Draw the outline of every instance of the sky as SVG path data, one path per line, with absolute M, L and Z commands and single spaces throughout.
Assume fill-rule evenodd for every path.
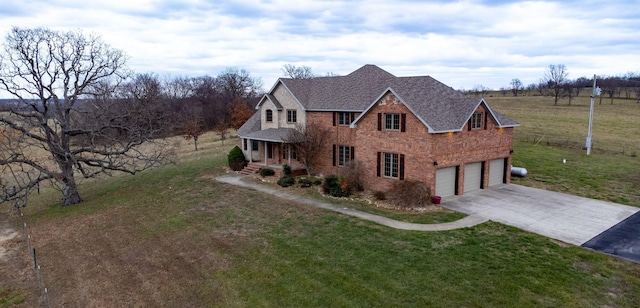
M 163 78 L 179 77 L 215 76 L 230 67 L 247 70 L 253 76 L 261 79 L 265 90 L 270 89 L 279 77 L 284 77 L 282 67 L 286 64 L 311 67 L 314 73 L 321 75 L 329 73 L 344 75 L 366 64 L 374 64 L 397 76 L 428 75 L 456 89 L 471 89 L 479 85 L 494 89 L 508 86 L 516 77 L 525 85 L 539 82 L 549 64 L 564 64 L 568 70 L 570 79 L 595 75 L 621 75 L 631 72 L 640 72 L 640 0 L 588 1 L 511 1 L 503 0 L 487 1 L 353 0 L 298 1 L 282 0 L 240 0 L 236 1 L 172 0 L 19 0 L 0 5 L 0 35 L 2 42 L 12 27 L 29 28 L 43 27 L 63 31 L 80 29 L 87 34 L 96 34 L 113 47 L 123 50 L 129 57 L 128 66 L 137 73 L 154 73 Z

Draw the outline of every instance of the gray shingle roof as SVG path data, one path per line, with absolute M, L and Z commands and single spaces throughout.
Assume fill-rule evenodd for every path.
M 262 130 L 261 129 L 261 114 L 259 111 L 254 113 L 250 119 L 248 120 L 237 130 L 236 135 L 243 137 L 248 135 L 254 132 Z
M 282 78 L 278 80 L 295 96 L 306 111 L 348 111 L 363 112 L 372 107 L 376 100 L 390 90 L 429 127 L 431 132 L 460 131 L 477 107 L 482 103 L 490 110 L 500 127 L 507 127 L 518 126 L 518 123 L 497 112 L 491 110 L 484 100 L 470 98 L 450 87 L 428 76 L 406 77 L 397 77 L 374 65 L 366 65 L 345 76 L 329 77 L 320 77 L 309 79 L 300 79 Z
M 263 130 L 261 128 L 261 116 L 260 112 L 255 112 L 250 119 L 237 130 L 236 135 L 242 138 L 246 138 L 256 140 L 268 141 L 277 142 L 282 142 L 295 130 L 291 128 L 271 128 Z

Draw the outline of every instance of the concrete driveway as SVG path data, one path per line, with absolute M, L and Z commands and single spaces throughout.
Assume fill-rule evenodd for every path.
M 471 192 L 458 196 L 444 198 L 441 205 L 446 208 L 472 215 L 478 215 L 484 218 L 556 239 L 579 246 L 595 237 L 636 213 L 640 208 L 548 191 L 513 184 L 509 184 Z

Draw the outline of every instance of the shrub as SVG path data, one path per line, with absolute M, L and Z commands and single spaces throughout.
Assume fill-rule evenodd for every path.
M 272 169 L 268 168 L 262 168 L 261 170 L 260 168 L 259 174 L 263 177 L 269 176 L 273 176 L 275 173 L 276 172 Z
M 284 176 L 286 176 L 290 177 L 292 173 L 292 170 L 290 166 L 286 164 L 284 164 L 283 167 L 283 172 Z
M 283 187 L 287 187 L 291 186 L 295 184 L 295 180 L 293 177 L 287 176 L 282 176 L 277 182 L 277 184 Z
M 340 177 L 336 175 L 328 175 L 325 179 L 323 186 L 323 190 L 325 194 L 328 194 L 335 197 L 345 197 L 350 195 L 350 188 L 348 183 L 345 177 Z
M 342 168 L 341 171 L 342 176 L 345 178 L 351 188 L 357 191 L 364 191 L 364 185 L 363 180 L 364 168 L 362 162 L 357 160 L 349 161 L 349 165 L 345 168 Z
M 425 183 L 416 181 L 397 181 L 387 193 L 385 194 L 388 201 L 398 207 L 405 208 L 410 208 L 423 207 L 429 205 L 431 202 L 431 195 L 429 187 Z
M 386 196 L 384 192 L 382 191 L 375 191 L 373 194 L 374 197 L 378 200 L 386 200 Z
M 307 187 L 311 187 L 312 185 L 312 181 L 310 179 L 303 177 L 298 180 L 298 184 L 302 187 L 306 188 Z
M 313 185 L 321 185 L 322 183 L 322 179 L 320 178 L 315 178 L 315 177 L 311 179 Z
M 228 155 L 228 164 L 231 169 L 235 171 L 238 171 L 244 168 L 247 164 L 246 160 L 242 151 L 238 146 L 235 146 L 235 147 L 231 149 Z

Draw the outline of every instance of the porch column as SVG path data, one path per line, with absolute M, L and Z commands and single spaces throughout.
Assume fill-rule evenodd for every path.
M 247 139 L 248 145 L 247 147 L 249 155 L 249 161 L 250 163 L 254 162 L 252 160 L 252 153 L 253 149 L 252 147 L 253 143 L 252 145 L 252 141 L 251 139 Z
M 287 145 L 287 152 L 288 156 L 287 154 L 288 165 L 291 166 L 291 146 L 289 145 Z
M 264 164 L 266 167 L 268 162 L 267 160 L 268 158 L 267 153 L 268 155 L 267 150 L 267 142 L 265 141 L 263 141 L 264 157 Z

